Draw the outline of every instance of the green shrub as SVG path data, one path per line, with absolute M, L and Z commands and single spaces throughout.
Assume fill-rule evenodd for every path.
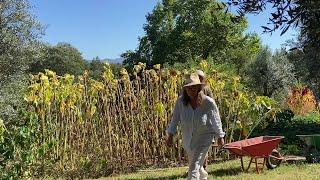
M 295 116 L 292 120 L 293 122 L 300 123 L 313 123 L 320 124 L 320 112 L 316 111 L 313 112 L 305 115 L 303 115 Z
M 302 135 L 319 134 L 320 130 L 320 112 L 313 112 L 306 115 L 300 116 L 295 116 L 289 109 L 277 114 L 277 121 L 269 123 L 266 127 L 262 128 L 258 128 L 254 131 L 253 136 L 270 135 L 278 135 L 286 137 L 284 138 L 281 144 L 281 148 L 285 153 L 295 155 L 303 155 L 304 142 L 295 135 Z

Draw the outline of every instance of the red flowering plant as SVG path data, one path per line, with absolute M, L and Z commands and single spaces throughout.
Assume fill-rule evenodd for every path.
M 297 86 L 292 87 L 286 99 L 286 101 L 285 103 L 288 108 L 294 112 L 294 114 L 299 115 L 303 115 L 314 111 L 316 107 L 316 102 L 315 97 L 312 91 L 306 87 L 304 86 L 299 85 Z

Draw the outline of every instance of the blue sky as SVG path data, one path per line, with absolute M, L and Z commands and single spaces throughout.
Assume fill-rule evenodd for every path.
M 60 42 L 66 42 L 71 44 L 81 52 L 84 58 L 89 59 L 98 56 L 101 58 L 118 58 L 123 51 L 130 50 L 134 50 L 138 44 L 138 37 L 144 35 L 143 26 L 146 22 L 145 17 L 147 13 L 152 11 L 158 0 L 30 0 L 34 7 L 33 12 L 41 23 L 47 27 L 45 36 L 43 38 L 44 41 L 54 45 Z M 269 14 L 265 13 L 257 16 L 250 15 L 248 18 L 250 24 L 247 32 L 257 32 L 261 37 L 263 44 L 267 44 L 273 49 L 280 48 L 282 43 L 289 39 L 293 38 L 294 31 L 292 30 L 280 37 L 280 32 L 276 32 L 272 34 L 262 34 L 262 30 L 261 25 L 266 25 Z

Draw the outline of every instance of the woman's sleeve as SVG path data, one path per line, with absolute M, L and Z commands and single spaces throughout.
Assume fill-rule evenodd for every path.
M 221 120 L 218 108 L 214 100 L 213 103 L 213 107 L 212 111 L 213 115 L 213 127 L 216 135 L 221 138 L 225 136 L 225 132 L 223 131 L 222 126 Z
M 174 134 L 172 135 L 176 134 L 177 128 L 177 126 L 180 121 L 180 104 L 178 99 L 175 105 L 172 118 L 166 131 L 169 134 Z

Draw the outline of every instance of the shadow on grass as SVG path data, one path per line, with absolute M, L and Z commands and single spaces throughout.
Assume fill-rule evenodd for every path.
M 232 168 L 224 169 L 219 169 L 211 171 L 208 172 L 209 175 L 220 177 L 225 176 L 234 176 L 240 174 L 242 171 L 240 167 L 230 167 Z M 163 180 L 174 179 L 183 178 L 187 178 L 187 174 L 183 174 L 185 175 L 175 175 L 159 177 L 154 178 L 150 178 L 150 177 L 144 179 L 151 180 Z
M 232 176 L 240 174 L 242 171 L 240 167 L 229 167 L 231 168 L 223 169 L 219 169 L 211 171 L 208 172 L 209 175 L 218 176 L 218 177 L 225 176 Z
M 144 179 L 149 180 L 165 180 L 174 179 L 183 178 L 187 178 L 187 174 L 183 174 L 185 175 L 178 175 L 166 176 L 154 178 L 148 178 L 150 177 Z

